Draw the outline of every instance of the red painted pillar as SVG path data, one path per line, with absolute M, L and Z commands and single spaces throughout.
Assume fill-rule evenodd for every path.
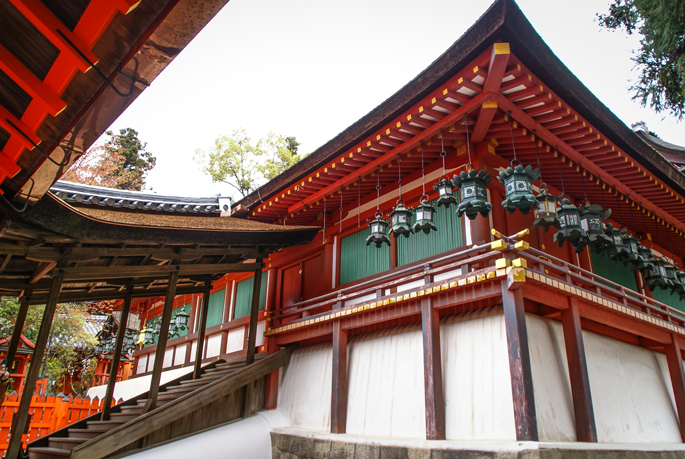
M 333 353 L 332 376 L 331 407 L 331 433 L 346 433 L 347 401 L 347 330 L 342 329 L 342 320 L 338 319 L 333 322 Z M 339 301 L 336 307 L 340 309 L 341 305 Z
M 667 360 L 679 421 L 679 426 L 682 440 L 685 441 L 685 374 L 683 369 L 682 352 L 680 344 L 676 336 L 672 334 L 671 341 L 665 347 Z
M 432 307 L 431 297 L 424 297 L 421 302 L 421 308 L 423 339 L 424 369 L 425 407 L 426 439 L 433 440 L 445 440 L 445 404 L 442 380 L 440 344 L 439 323 L 439 315 L 438 310 Z

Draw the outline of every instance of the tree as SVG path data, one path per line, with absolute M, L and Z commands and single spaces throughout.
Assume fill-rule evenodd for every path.
M 110 138 L 102 144 L 93 147 L 76 161 L 63 177 L 64 180 L 79 183 L 128 190 L 140 191 L 145 187 L 146 174 L 156 166 L 156 158 L 146 150 L 147 144 L 140 141 L 137 131 L 131 128 L 120 129 L 119 135 L 109 131 L 105 132 Z
M 680 121 L 685 115 L 685 0 L 615 0 L 610 6 L 608 14 L 598 14 L 599 21 L 602 26 L 612 30 L 624 28 L 628 34 L 638 33 L 642 36 L 640 49 L 633 59 L 640 73 L 638 80 L 629 88 L 634 92 L 633 99 L 639 100 L 643 106 L 649 105 L 657 114 L 668 110 Z
M 217 138 L 212 148 L 206 151 L 198 148 L 195 152 L 195 161 L 200 164 L 202 172 L 209 176 L 215 183 L 220 182 L 227 183 L 236 189 L 243 198 L 267 181 L 275 177 L 299 161 L 301 157 L 298 152 L 299 142 L 293 137 L 285 137 L 270 133 L 264 138 L 260 139 L 253 145 L 250 137 L 245 129 L 240 128 L 234 130 L 230 136 L 224 135 Z
M 43 367 L 41 374 L 47 378 L 53 392 L 66 389 L 64 385 L 69 384 L 76 393 L 84 395 L 88 388 L 92 385 L 95 365 L 94 359 L 89 357 L 97 341 L 96 337 L 85 328 L 89 315 L 89 305 L 84 303 L 64 303 L 57 306 L 52 326 L 48 347 L 44 361 L 40 363 Z M 19 304 L 16 298 L 3 297 L 0 301 L 0 338 L 7 338 L 11 336 L 14 328 L 13 318 L 17 316 Z M 27 313 L 24 334 L 28 340 L 35 342 L 40 326 L 44 310 L 44 305 L 31 305 Z

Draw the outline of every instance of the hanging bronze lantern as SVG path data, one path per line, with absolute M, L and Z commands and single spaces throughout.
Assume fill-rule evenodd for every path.
M 535 221 L 533 222 L 532 229 L 540 227 L 543 232 L 544 233 L 548 232 L 551 226 L 555 227 L 557 230 L 561 228 L 558 220 L 557 205 L 559 198 L 550 194 L 547 189 L 545 184 L 543 183 L 540 188 L 540 194 L 536 197 L 537 205 L 535 208 Z
M 438 207 L 440 206 L 444 206 L 448 208 L 453 204 L 457 204 L 457 199 L 454 195 L 454 187 L 451 181 L 447 178 L 443 178 L 434 185 L 434 189 L 438 192 L 439 196 L 437 202 Z
M 506 195 L 501 205 L 506 209 L 509 214 L 513 214 L 518 209 L 523 215 L 527 214 L 536 203 L 536 199 L 532 192 L 532 184 L 539 176 L 539 169 L 533 169 L 531 165 L 524 167 L 520 164 L 514 167 L 509 167 L 504 171 L 500 172 L 497 178 L 504 186 Z
M 623 241 L 623 234 L 626 232 L 614 227 L 612 223 L 606 223 L 606 227 L 604 229 L 604 234 L 613 242 L 610 244 L 604 244 L 602 247 L 596 247 L 602 250 L 597 253 L 614 258 L 617 261 L 623 261 L 623 257 L 625 253 L 625 249 Z
M 382 215 L 379 211 L 375 216 L 375 220 L 370 223 L 371 233 L 366 239 L 366 245 L 369 245 L 374 242 L 377 248 L 381 248 L 384 243 L 390 246 L 390 241 L 387 234 L 389 225 L 387 221 L 382 219 Z
M 676 274 L 677 281 L 675 289 L 677 291 L 675 292 L 679 294 L 681 300 L 685 300 L 685 271 L 682 271 L 678 270 Z
M 554 241 L 558 243 L 559 247 L 563 247 L 563 245 L 566 241 L 570 242 L 578 253 L 581 252 L 588 243 L 587 231 L 581 226 L 580 211 L 576 206 L 571 204 L 569 199 L 565 198 L 561 200 L 561 205 L 558 210 L 558 218 L 560 229 L 554 236 Z
M 639 255 L 639 240 L 626 231 L 623 231 L 621 236 L 623 241 L 623 256 L 622 256 L 624 263 L 629 262 L 634 264 L 637 262 Z
M 657 287 L 665 289 L 670 285 L 667 268 L 669 264 L 664 258 L 655 258 L 649 261 L 651 262 L 648 267 L 644 272 L 645 278 L 645 283 L 652 292 Z
M 429 234 L 431 230 L 437 231 L 437 229 L 433 222 L 433 218 L 436 210 L 425 200 L 421 200 L 420 204 L 415 211 L 415 222 L 412 228 L 412 232 L 417 233 L 422 230 L 425 234 Z
M 604 220 L 608 218 L 611 214 L 611 208 L 604 212 L 602 206 L 595 204 L 591 204 L 583 207 L 581 214 L 581 226 L 586 231 L 588 238 L 588 243 L 591 249 L 596 253 L 601 253 L 608 252 L 615 253 L 616 250 L 614 246 L 613 239 L 605 234 L 604 225 Z
M 454 175 L 452 182 L 454 186 L 459 188 L 461 193 L 461 202 L 457 209 L 457 214 L 460 218 L 465 214 L 471 220 L 475 219 L 479 213 L 487 219 L 492 208 L 491 204 L 487 202 L 487 197 L 486 186 L 491 182 L 491 175 L 482 170 L 478 172 L 472 168 L 469 172 L 463 171 L 458 175 Z
M 652 253 L 650 249 L 646 247 L 641 244 L 638 244 L 638 255 L 637 259 L 635 263 L 635 268 L 642 272 L 645 277 L 648 271 L 652 268 L 653 263 L 655 260 Z
M 396 239 L 400 234 L 408 238 L 412 231 L 410 227 L 411 215 L 411 211 L 405 208 L 404 203 L 400 200 L 398 200 L 397 205 L 390 214 L 392 226 L 390 231 Z

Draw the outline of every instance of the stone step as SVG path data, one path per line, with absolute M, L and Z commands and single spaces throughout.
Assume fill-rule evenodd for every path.
M 65 458 L 69 458 L 71 455 L 71 451 L 63 449 L 47 447 L 35 447 L 29 448 L 29 459 L 46 459 Z
M 49 447 L 67 450 L 70 450 L 79 445 L 90 440 L 86 438 L 56 437 L 58 438 L 53 437 L 49 439 Z

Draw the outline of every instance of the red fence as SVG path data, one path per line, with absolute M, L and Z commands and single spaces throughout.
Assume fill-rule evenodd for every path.
M 29 411 L 31 418 L 27 433 L 23 437 L 24 443 L 33 441 L 50 433 L 87 417 L 101 410 L 104 401 L 98 399 L 48 396 L 33 396 Z M 20 395 L 7 395 L 0 409 L 0 457 L 3 456 L 8 445 L 13 414 L 17 411 L 21 397 Z

